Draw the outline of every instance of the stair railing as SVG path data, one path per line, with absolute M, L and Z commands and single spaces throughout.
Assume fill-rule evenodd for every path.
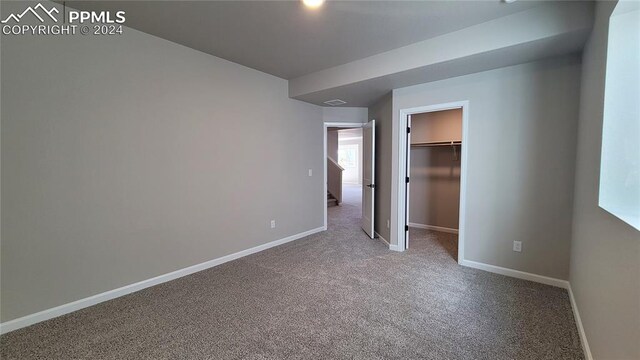
M 342 177 L 344 169 L 343 167 L 339 165 L 337 161 L 328 156 L 327 159 L 327 189 L 330 194 L 335 198 L 338 204 L 342 203 Z

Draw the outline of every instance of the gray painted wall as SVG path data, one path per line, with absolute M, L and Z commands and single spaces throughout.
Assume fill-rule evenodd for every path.
M 465 141 L 469 150 L 466 225 L 465 259 L 562 279 L 568 279 L 573 197 L 573 187 L 580 78 L 580 58 L 576 56 L 565 56 L 544 61 L 525 64 L 399 89 L 393 91 L 393 122 L 397 124 L 400 109 L 465 100 L 469 100 L 469 135 Z M 512 252 L 512 244 L 514 240 L 522 241 L 522 253 Z M 382 153 L 391 153 L 390 142 L 381 140 Z M 384 199 L 392 189 L 386 185 L 379 189 Z M 380 170 L 390 175 L 391 167 Z M 392 136 L 390 131 L 383 136 Z
M 387 222 L 390 218 L 391 214 L 391 196 L 390 192 L 392 175 L 390 171 L 392 162 L 391 153 L 392 111 L 392 94 L 388 93 L 369 109 L 368 113 L 369 119 L 376 119 L 375 136 L 375 209 L 374 214 L 375 218 L 374 230 L 381 236 L 388 241 L 390 241 L 390 230 L 387 226 Z
M 369 120 L 367 119 L 368 113 L 368 109 L 361 107 L 322 107 L 322 113 L 323 121 L 326 122 L 356 123 L 365 123 Z
M 570 281 L 593 357 L 597 359 L 640 359 L 640 271 L 640 233 L 636 230 L 598 206 L 598 193 L 603 115 L 604 89 L 608 26 L 608 20 L 616 2 L 597 2 L 594 30 L 583 53 L 583 61 L 575 191 Z
M 287 81 L 127 28 L 123 36 L 2 36 L 1 172 L 2 176 L 1 318 L 3 322 L 322 226 L 325 201 L 320 195 L 323 169 L 322 149 L 323 109 L 288 98 Z M 23 8 L 22 4 L 2 3 L 3 12 Z M 270 219 L 277 221 L 277 229 L 270 229 Z

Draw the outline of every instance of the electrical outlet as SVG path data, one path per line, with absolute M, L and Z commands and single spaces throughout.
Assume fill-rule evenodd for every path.
M 513 251 L 517 252 L 521 252 L 522 250 L 522 245 L 521 241 L 514 241 L 513 244 Z
M 388 219 L 386 223 L 386 226 L 388 230 L 390 227 L 390 220 Z
M 308 176 L 311 177 L 312 175 L 312 169 L 309 169 L 308 172 Z
M 275 220 L 271 220 L 270 225 L 272 229 L 276 227 L 276 223 Z

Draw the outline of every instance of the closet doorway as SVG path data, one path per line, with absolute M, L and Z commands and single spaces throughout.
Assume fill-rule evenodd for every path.
M 400 163 L 400 174 L 405 175 L 399 184 L 398 195 L 399 224 L 404 224 L 399 230 L 398 240 L 400 250 L 432 246 L 445 251 L 458 262 L 462 262 L 464 247 L 464 211 L 466 180 L 466 118 L 467 102 L 461 102 L 418 108 L 401 110 L 401 125 L 406 125 L 406 135 L 403 140 Z

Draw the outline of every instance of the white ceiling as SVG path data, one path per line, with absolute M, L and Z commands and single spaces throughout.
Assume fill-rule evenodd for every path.
M 510 4 L 497 0 L 478 1 L 328 1 L 323 8 L 313 11 L 305 8 L 297 1 L 97 1 L 72 2 L 67 1 L 67 5 L 80 9 L 103 10 L 126 10 L 126 25 L 150 34 L 286 79 L 290 79 L 387 51 L 537 6 L 542 2 L 520 1 Z

